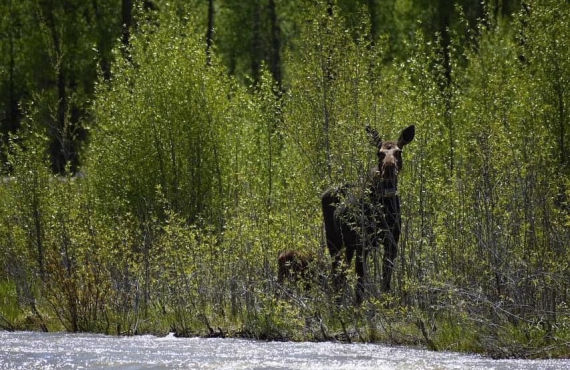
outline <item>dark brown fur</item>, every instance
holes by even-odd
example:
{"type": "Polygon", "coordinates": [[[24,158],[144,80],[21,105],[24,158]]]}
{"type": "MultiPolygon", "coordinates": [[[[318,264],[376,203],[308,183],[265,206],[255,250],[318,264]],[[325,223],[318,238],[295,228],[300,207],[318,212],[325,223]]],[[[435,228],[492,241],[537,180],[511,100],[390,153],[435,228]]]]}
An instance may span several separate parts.
{"type": "Polygon", "coordinates": [[[299,280],[303,280],[307,282],[311,279],[310,273],[311,267],[314,261],[314,257],[312,255],[293,250],[288,250],[281,253],[278,258],[278,282],[282,284],[289,282],[297,283],[299,280]]]}
{"type": "Polygon", "coordinates": [[[373,129],[366,127],[373,144],[377,147],[378,165],[373,168],[360,186],[345,185],[327,190],[322,196],[322,205],[327,245],[330,254],[334,259],[332,269],[335,290],[339,291],[345,279],[345,275],[342,269],[342,251],[344,247],[344,267],[349,266],[356,252],[356,271],[358,278],[356,290],[356,300],[359,305],[363,300],[366,271],[366,260],[369,251],[377,247],[380,243],[384,245],[382,268],[382,290],[386,292],[390,290],[392,273],[395,261],[401,228],[400,201],[397,191],[398,174],[402,167],[402,148],[414,139],[415,127],[410,126],[401,132],[399,140],[382,142],[380,135],[373,129]]]}

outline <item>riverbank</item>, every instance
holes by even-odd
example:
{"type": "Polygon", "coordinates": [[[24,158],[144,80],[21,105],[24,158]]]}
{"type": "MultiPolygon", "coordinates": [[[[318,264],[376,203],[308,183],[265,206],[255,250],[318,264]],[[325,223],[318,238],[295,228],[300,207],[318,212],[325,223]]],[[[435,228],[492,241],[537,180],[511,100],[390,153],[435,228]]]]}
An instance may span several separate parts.
{"type": "MultiPolygon", "coordinates": [[[[341,307],[332,315],[316,310],[311,316],[303,315],[287,301],[280,301],[277,305],[280,309],[270,314],[229,318],[213,314],[209,316],[199,315],[182,325],[180,320],[174,320],[171,312],[153,313],[129,326],[108,324],[94,329],[93,333],[117,336],[152,335],[162,337],[169,334],[180,338],[224,338],[287,342],[314,342],[369,343],[427,349],[434,351],[449,351],[465,353],[476,353],[492,359],[570,359],[570,342],[567,331],[559,330],[554,335],[548,336],[539,328],[521,324],[513,325],[490,326],[488,322],[478,322],[471,317],[447,314],[429,316],[417,310],[408,310],[404,307],[391,308],[379,307],[370,303],[365,308],[341,307]]],[[[16,319],[10,321],[0,314],[0,329],[11,331],[61,332],[67,329],[56,315],[46,307],[19,313],[16,319]]]]}

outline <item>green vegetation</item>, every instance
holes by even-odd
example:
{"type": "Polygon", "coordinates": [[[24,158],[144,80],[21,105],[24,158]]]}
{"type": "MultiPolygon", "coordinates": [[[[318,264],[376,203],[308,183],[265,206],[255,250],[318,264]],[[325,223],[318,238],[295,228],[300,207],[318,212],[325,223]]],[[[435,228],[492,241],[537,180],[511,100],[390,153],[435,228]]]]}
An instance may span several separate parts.
{"type": "Polygon", "coordinates": [[[453,9],[446,1],[347,1],[211,0],[207,2],[103,0],[91,1],[7,1],[0,5],[0,101],[2,178],[0,184],[0,329],[87,331],[116,334],[164,333],[173,331],[179,335],[238,336],[268,339],[371,341],[424,345],[432,349],[482,352],[497,357],[570,357],[570,6],[567,1],[459,1],[453,9]],[[416,139],[405,150],[400,186],[404,221],[391,294],[379,293],[381,250],[370,254],[368,300],[358,308],[331,291],[329,275],[331,260],[323,244],[320,195],[328,186],[358,181],[376,159],[363,127],[368,123],[390,140],[409,124],[416,124],[416,139]],[[316,256],[311,283],[277,283],[277,255],[288,248],[316,256]]]}

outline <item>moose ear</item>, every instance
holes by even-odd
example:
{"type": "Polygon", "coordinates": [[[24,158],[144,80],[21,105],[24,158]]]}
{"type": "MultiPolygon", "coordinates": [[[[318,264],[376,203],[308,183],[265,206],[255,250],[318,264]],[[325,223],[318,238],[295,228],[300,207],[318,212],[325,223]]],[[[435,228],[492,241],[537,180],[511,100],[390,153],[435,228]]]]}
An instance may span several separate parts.
{"type": "Polygon", "coordinates": [[[371,144],[379,148],[382,146],[382,139],[381,139],[379,134],[376,129],[371,128],[369,125],[366,125],[366,130],[370,138],[370,140],[371,144]]]}
{"type": "Polygon", "coordinates": [[[414,139],[415,133],[415,127],[414,125],[410,125],[402,131],[398,140],[398,146],[401,148],[409,143],[414,139]]]}

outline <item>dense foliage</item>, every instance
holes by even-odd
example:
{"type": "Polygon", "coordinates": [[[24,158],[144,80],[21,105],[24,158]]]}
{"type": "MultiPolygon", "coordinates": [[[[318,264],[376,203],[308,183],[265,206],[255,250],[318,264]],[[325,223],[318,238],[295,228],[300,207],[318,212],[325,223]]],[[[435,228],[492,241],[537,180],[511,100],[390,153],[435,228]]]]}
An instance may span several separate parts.
{"type": "Polygon", "coordinates": [[[497,356],[562,357],[570,356],[570,125],[567,117],[570,100],[570,7],[567,1],[459,1],[454,9],[444,1],[233,1],[44,1],[9,1],[0,6],[0,96],[3,174],[0,186],[0,328],[87,331],[122,334],[175,332],[180,335],[239,335],[271,339],[317,340],[328,339],[421,343],[435,349],[480,351],[497,356]],[[328,187],[347,182],[358,183],[377,158],[363,128],[368,123],[390,140],[409,124],[416,124],[416,140],[406,147],[400,183],[403,225],[391,294],[379,292],[381,250],[370,254],[367,301],[359,308],[330,289],[330,260],[323,242],[320,195],[328,187]],[[290,248],[315,257],[309,283],[277,282],[277,255],[290,248]]]}

